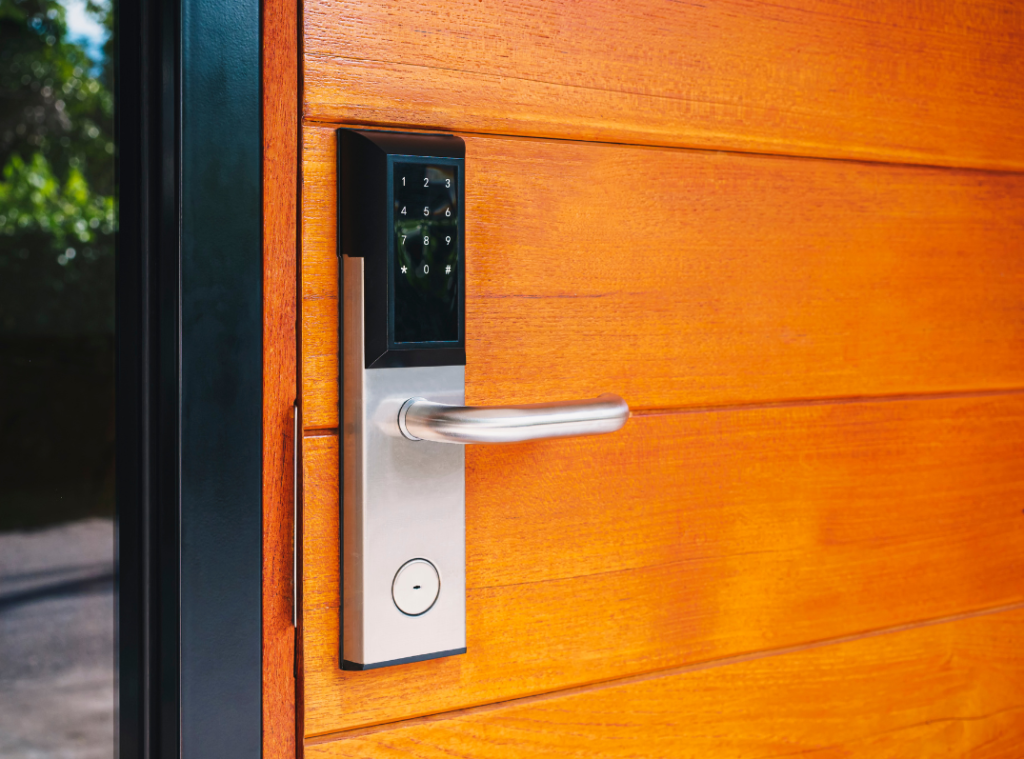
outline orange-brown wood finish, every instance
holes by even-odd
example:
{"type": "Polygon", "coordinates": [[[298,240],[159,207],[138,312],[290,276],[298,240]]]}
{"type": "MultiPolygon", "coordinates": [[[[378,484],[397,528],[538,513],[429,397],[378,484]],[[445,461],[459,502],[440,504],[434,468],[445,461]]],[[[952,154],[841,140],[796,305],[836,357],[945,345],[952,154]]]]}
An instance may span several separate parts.
{"type": "MultiPolygon", "coordinates": [[[[467,402],[536,402],[619,392],[635,410],[787,400],[1024,387],[1024,255],[1024,176],[1020,175],[466,135],[467,402]]],[[[334,130],[305,127],[302,221],[303,397],[306,428],[337,427],[337,279],[334,130]]]]}
{"type": "Polygon", "coordinates": [[[409,0],[309,0],[301,7],[268,0],[264,9],[266,315],[265,386],[264,753],[269,757],[532,757],[1019,756],[1024,740],[1024,463],[1024,11],[1008,0],[945,3],[728,0],[712,3],[521,0],[409,0]],[[467,449],[468,654],[358,674],[338,670],[338,385],[335,128],[342,125],[458,132],[466,141],[467,402],[538,402],[620,392],[636,412],[623,431],[613,436],[467,449]],[[296,683],[292,676],[290,408],[296,381],[302,408],[302,613],[296,683]]]}
{"type": "Polygon", "coordinates": [[[264,268],[263,349],[263,670],[263,759],[291,759],[299,747],[296,719],[295,634],[292,624],[293,478],[294,425],[292,408],[296,398],[296,302],[298,159],[298,5],[286,0],[264,0],[262,7],[263,215],[264,268]]]}
{"type": "Polygon", "coordinates": [[[1020,395],[847,403],[637,415],[618,435],[467,449],[467,655],[369,672],[343,672],[338,669],[338,591],[337,436],[305,437],[305,730],[311,735],[526,696],[644,672],[863,632],[978,609],[1024,601],[1024,481],[1019,452],[1024,450],[1024,395],[1020,395]]]}
{"type": "Polygon", "coordinates": [[[429,759],[472,757],[479,759],[531,759],[582,756],[604,759],[647,757],[699,757],[703,759],[769,759],[795,756],[820,758],[943,757],[962,759],[1020,759],[1024,732],[1024,611],[1016,610],[903,631],[695,671],[674,672],[479,709],[430,720],[417,720],[309,745],[305,755],[311,759],[378,758],[429,759]]]}
{"type": "Polygon", "coordinates": [[[303,112],[310,120],[693,147],[988,168],[1024,170],[1024,10],[1012,0],[928,3],[874,0],[853,3],[834,0],[671,2],[663,0],[560,2],[549,0],[416,0],[396,4],[382,0],[310,0],[304,4],[303,112]]]}

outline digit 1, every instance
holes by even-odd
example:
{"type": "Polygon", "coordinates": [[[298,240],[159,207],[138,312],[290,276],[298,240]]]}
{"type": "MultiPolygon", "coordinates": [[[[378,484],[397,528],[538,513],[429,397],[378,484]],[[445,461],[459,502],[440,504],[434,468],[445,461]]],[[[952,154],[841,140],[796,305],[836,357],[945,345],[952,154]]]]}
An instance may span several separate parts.
{"type": "Polygon", "coordinates": [[[402,179],[402,185],[403,187],[406,186],[406,177],[403,176],[402,179]]]}

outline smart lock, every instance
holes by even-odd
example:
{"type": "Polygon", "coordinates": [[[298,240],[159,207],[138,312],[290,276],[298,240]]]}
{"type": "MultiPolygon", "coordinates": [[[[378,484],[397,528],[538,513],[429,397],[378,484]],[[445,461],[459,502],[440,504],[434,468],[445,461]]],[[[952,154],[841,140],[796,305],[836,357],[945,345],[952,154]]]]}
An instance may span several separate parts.
{"type": "Polygon", "coordinates": [[[465,144],[456,136],[340,129],[338,133],[338,222],[341,370],[341,456],[342,594],[340,659],[343,670],[363,670],[466,653],[465,508],[464,444],[516,442],[540,438],[604,433],[619,429],[629,417],[629,408],[619,396],[605,395],[593,400],[500,407],[464,407],[465,327],[465,144]]]}

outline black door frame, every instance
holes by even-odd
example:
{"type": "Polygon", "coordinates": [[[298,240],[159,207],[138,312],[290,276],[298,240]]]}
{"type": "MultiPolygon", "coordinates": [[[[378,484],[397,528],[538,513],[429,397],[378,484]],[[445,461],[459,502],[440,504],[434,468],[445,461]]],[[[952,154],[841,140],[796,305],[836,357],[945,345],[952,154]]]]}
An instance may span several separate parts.
{"type": "Polygon", "coordinates": [[[120,223],[117,244],[117,428],[119,755],[124,759],[258,757],[261,752],[261,670],[262,202],[260,74],[260,8],[258,0],[126,0],[118,2],[116,102],[120,223]]]}

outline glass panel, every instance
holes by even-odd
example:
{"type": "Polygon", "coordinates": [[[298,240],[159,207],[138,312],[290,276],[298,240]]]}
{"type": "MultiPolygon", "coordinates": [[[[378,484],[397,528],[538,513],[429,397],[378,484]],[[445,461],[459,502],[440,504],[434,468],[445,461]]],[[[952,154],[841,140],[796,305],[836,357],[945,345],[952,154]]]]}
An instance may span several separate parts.
{"type": "Polygon", "coordinates": [[[0,0],[0,756],[8,759],[26,757],[113,757],[115,740],[114,513],[114,185],[112,11],[108,0],[0,0]]]}
{"type": "Polygon", "coordinates": [[[393,169],[393,196],[394,268],[391,274],[394,285],[394,343],[458,342],[459,336],[458,250],[459,246],[458,168],[453,165],[435,165],[424,163],[396,162],[393,169]]]}

